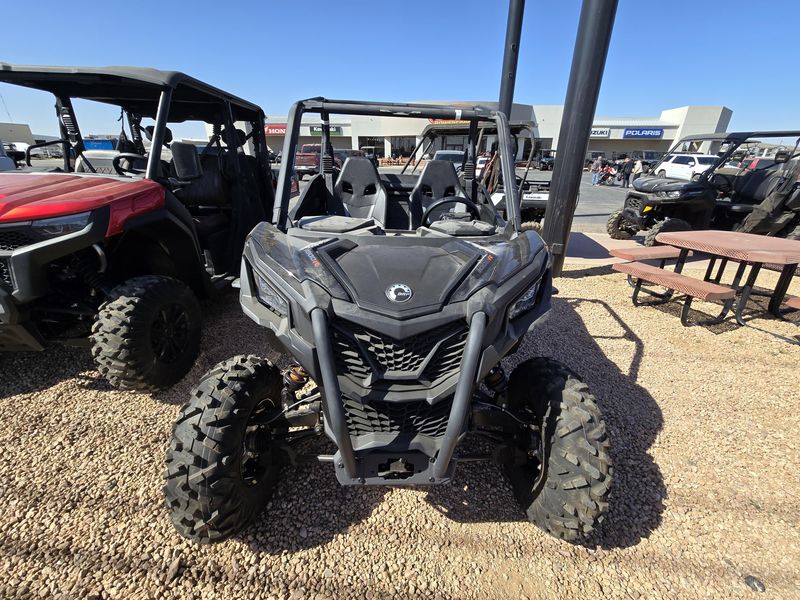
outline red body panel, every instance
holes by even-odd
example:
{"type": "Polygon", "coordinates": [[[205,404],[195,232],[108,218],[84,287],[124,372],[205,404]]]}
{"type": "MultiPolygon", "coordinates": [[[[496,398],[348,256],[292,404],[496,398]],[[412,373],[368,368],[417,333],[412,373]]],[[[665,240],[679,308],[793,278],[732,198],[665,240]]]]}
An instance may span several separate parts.
{"type": "Polygon", "coordinates": [[[131,217],[158,209],[164,206],[165,191],[161,185],[151,180],[121,180],[107,177],[85,176],[66,174],[2,173],[0,177],[0,223],[49,218],[89,211],[106,206],[111,207],[107,235],[111,236],[121,232],[124,222],[131,217]]]}

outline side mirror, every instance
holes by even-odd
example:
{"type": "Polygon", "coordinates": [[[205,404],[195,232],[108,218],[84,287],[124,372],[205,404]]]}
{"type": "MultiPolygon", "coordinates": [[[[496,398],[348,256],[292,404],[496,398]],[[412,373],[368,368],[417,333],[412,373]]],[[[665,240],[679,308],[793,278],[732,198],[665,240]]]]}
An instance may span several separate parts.
{"type": "Polygon", "coordinates": [[[173,160],[173,166],[176,178],[180,181],[192,181],[202,177],[203,171],[197,149],[193,144],[180,142],[173,142],[170,148],[172,152],[173,160]]]}
{"type": "Polygon", "coordinates": [[[788,161],[790,154],[788,151],[778,151],[775,155],[774,159],[776,163],[784,163],[788,161]]]}

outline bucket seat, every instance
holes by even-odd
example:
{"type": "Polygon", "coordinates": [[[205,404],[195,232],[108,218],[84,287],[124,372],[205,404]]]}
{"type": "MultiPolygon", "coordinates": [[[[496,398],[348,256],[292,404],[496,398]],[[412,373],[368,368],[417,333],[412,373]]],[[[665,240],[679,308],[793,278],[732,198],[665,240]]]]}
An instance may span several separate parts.
{"type": "Polygon", "coordinates": [[[348,157],[345,161],[334,187],[335,196],[341,201],[347,213],[347,216],[364,219],[371,219],[381,226],[385,225],[387,217],[387,193],[380,179],[377,169],[372,161],[364,157],[348,157]]]}
{"type": "MultiPolygon", "coordinates": [[[[468,198],[460,182],[452,162],[444,160],[432,160],[426,164],[415,186],[411,192],[409,201],[410,205],[411,228],[415,229],[422,225],[421,221],[425,210],[435,201],[443,198],[454,197],[468,198]]],[[[442,206],[443,211],[458,209],[458,205],[450,205],[442,206]]],[[[437,220],[434,214],[433,220],[437,220]]]]}

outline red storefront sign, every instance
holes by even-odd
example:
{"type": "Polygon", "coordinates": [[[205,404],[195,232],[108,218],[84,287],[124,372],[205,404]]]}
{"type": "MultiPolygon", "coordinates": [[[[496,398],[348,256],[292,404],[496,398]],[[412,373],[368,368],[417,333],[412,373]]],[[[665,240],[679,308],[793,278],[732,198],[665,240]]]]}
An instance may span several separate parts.
{"type": "Polygon", "coordinates": [[[270,136],[281,136],[286,135],[287,128],[287,124],[265,124],[265,135],[270,136]]]}

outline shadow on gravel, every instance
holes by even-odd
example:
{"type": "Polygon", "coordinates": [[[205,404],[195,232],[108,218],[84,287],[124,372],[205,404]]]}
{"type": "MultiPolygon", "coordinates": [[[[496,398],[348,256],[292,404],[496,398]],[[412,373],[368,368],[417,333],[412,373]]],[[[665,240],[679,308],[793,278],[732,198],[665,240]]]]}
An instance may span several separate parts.
{"type": "MultiPolygon", "coordinates": [[[[273,554],[298,551],[318,546],[329,542],[338,535],[347,534],[351,527],[366,519],[383,500],[389,488],[369,486],[341,486],[336,479],[333,464],[308,461],[293,467],[289,466],[283,469],[273,495],[263,511],[251,525],[234,538],[247,544],[252,551],[273,554]]],[[[304,443],[295,450],[308,456],[335,453],[335,446],[325,438],[316,438],[304,443]]]]}
{"type": "Polygon", "coordinates": [[[662,411],[653,397],[637,382],[644,351],[644,343],[613,308],[600,299],[560,298],[554,302],[554,314],[547,326],[549,331],[537,337],[533,344],[545,353],[549,349],[553,356],[566,363],[584,379],[597,399],[604,416],[611,441],[611,451],[615,469],[608,515],[596,532],[583,543],[590,547],[599,546],[608,549],[633,546],[648,536],[661,524],[666,488],[660,469],[648,452],[663,426],[662,411]],[[597,342],[601,338],[616,347],[624,348],[625,363],[619,364],[621,351],[617,351],[617,361],[607,356],[597,342]],[[592,332],[575,309],[582,305],[593,311],[601,309],[606,315],[593,318],[592,332]],[[553,340],[547,339],[552,332],[553,340]]]}
{"type": "MultiPolygon", "coordinates": [[[[611,451],[615,470],[609,509],[604,522],[582,545],[610,549],[634,546],[660,526],[666,490],[661,472],[648,452],[663,424],[662,412],[650,394],[636,382],[644,350],[643,342],[614,310],[603,301],[555,297],[551,319],[535,334],[528,336],[517,354],[508,358],[505,365],[508,373],[519,362],[534,356],[550,356],[569,366],[588,384],[602,410],[611,441],[611,451]],[[617,347],[624,344],[625,367],[621,369],[596,343],[596,339],[608,340],[617,347]],[[592,321],[598,329],[590,332],[575,308],[583,304],[592,304],[592,321]]],[[[454,485],[429,490],[428,500],[439,512],[458,522],[490,522],[523,521],[524,517],[498,467],[492,464],[475,463],[458,465],[454,485]]],[[[468,444],[461,451],[470,451],[468,444]]]]}
{"type": "Polygon", "coordinates": [[[590,266],[580,269],[564,271],[560,277],[566,279],[581,279],[587,277],[608,275],[614,272],[611,267],[611,265],[605,264],[604,265],[590,266]]]}
{"type": "MultiPolygon", "coordinates": [[[[245,317],[240,308],[237,294],[233,291],[227,291],[212,299],[203,301],[203,338],[200,355],[196,363],[187,375],[171,389],[153,394],[155,400],[179,405],[185,402],[190,389],[211,366],[236,354],[252,353],[270,357],[271,350],[267,342],[264,330],[245,317]]],[[[75,379],[83,390],[110,392],[115,390],[96,370],[88,347],[70,347],[53,345],[40,352],[0,352],[0,399],[14,395],[42,391],[68,379],[75,379]]]]}
{"type": "Polygon", "coordinates": [[[94,370],[94,365],[89,351],[84,348],[69,348],[61,346],[53,346],[41,352],[8,352],[0,353],[0,399],[16,395],[41,391],[68,379],[75,379],[93,386],[99,377],[94,370]]]}
{"type": "MultiPolygon", "coordinates": [[[[772,337],[794,344],[800,343],[800,334],[789,337],[780,334],[769,329],[770,323],[779,323],[768,309],[770,298],[762,295],[752,295],[743,313],[746,326],[772,337]],[[766,324],[766,328],[754,325],[753,321],[766,324]]],[[[717,316],[720,308],[719,304],[712,305],[708,303],[694,303],[692,307],[691,318],[694,322],[711,319],[717,316]]],[[[736,323],[732,310],[723,322],[715,324],[692,325],[692,327],[700,327],[716,335],[738,330],[740,326],[736,323]]],[[[679,320],[683,304],[681,296],[674,300],[665,304],[658,304],[646,308],[654,308],[679,320]]],[[[800,310],[784,314],[782,321],[800,325],[800,310]]]]}

